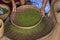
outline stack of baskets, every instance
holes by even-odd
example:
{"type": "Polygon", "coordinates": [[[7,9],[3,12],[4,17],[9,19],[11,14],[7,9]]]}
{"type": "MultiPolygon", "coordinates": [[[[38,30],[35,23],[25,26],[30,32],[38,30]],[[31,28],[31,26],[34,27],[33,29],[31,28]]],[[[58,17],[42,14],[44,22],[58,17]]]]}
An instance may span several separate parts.
{"type": "Polygon", "coordinates": [[[10,38],[14,40],[35,40],[43,37],[47,35],[52,31],[54,27],[54,23],[51,18],[52,17],[48,17],[47,15],[44,17],[41,16],[40,13],[39,9],[30,5],[25,5],[21,6],[17,8],[17,12],[12,12],[11,17],[11,19],[6,23],[8,24],[4,26],[6,26],[5,29],[5,35],[10,38]],[[29,12],[30,12],[30,13],[29,14],[29,12]]]}

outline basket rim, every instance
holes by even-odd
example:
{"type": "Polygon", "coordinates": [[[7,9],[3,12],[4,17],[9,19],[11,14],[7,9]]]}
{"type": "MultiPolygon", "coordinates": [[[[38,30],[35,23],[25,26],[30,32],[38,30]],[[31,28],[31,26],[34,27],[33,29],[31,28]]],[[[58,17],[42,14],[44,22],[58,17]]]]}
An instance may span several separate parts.
{"type": "MultiPolygon", "coordinates": [[[[43,18],[42,16],[41,19],[41,20],[37,21],[39,22],[31,26],[25,27],[26,26],[22,27],[24,26],[19,26],[14,23],[12,19],[13,19],[14,13],[15,12],[12,12],[11,17],[11,23],[16,27],[24,29],[30,29],[35,27],[40,24],[43,18]]],[[[35,9],[39,12],[40,12],[38,8],[31,5],[25,5],[18,7],[17,10],[20,8],[20,9],[23,8],[28,8],[26,7],[35,9]]],[[[19,9],[19,11],[20,11],[20,10],[19,9]]]]}
{"type": "Polygon", "coordinates": [[[2,0],[4,3],[10,3],[10,1],[2,0]]]}
{"type": "MultiPolygon", "coordinates": [[[[10,10],[9,6],[4,4],[0,4],[0,7],[4,8],[2,7],[7,8],[5,9],[9,10],[7,13],[10,13],[10,10]],[[5,6],[6,7],[4,7],[4,6],[5,6]]],[[[1,15],[3,15],[6,13],[3,14],[1,15]]]]}

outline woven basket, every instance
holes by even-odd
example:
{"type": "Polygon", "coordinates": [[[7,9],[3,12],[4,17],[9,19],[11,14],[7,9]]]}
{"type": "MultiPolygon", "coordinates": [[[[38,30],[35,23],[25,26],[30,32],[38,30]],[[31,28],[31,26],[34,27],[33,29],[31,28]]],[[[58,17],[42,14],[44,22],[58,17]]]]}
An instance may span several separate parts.
{"type": "Polygon", "coordinates": [[[39,24],[40,23],[42,19],[42,17],[40,21],[39,19],[37,22],[37,24],[34,24],[28,27],[24,26],[26,27],[18,26],[18,25],[16,21],[14,20],[17,20],[15,16],[19,15],[19,13],[20,15],[22,11],[23,12],[27,10],[27,11],[31,9],[33,10],[33,9],[37,11],[38,12],[37,15],[38,13],[41,17],[39,9],[35,7],[35,9],[33,6],[29,5],[25,5],[17,8],[17,12],[16,13],[12,13],[11,16],[11,20],[12,24],[19,28],[27,29],[32,28],[33,28],[39,24]],[[16,26],[16,24],[17,24],[17,25],[16,26]]]}
{"type": "Polygon", "coordinates": [[[1,0],[5,3],[10,3],[12,1],[8,0],[1,0]]]}
{"type": "Polygon", "coordinates": [[[1,18],[0,21],[0,38],[3,36],[4,32],[4,24],[1,18]]]}
{"type": "Polygon", "coordinates": [[[55,0],[54,6],[54,10],[57,12],[60,12],[60,0],[55,0]]]}
{"type": "MultiPolygon", "coordinates": [[[[35,26],[34,24],[35,27],[27,29],[25,28],[24,30],[23,28],[20,28],[15,25],[12,23],[12,20],[7,22],[7,25],[5,25],[6,27],[5,27],[5,34],[8,37],[14,40],[35,40],[43,37],[49,34],[52,30],[54,26],[54,24],[53,21],[51,20],[51,18],[48,17],[48,16],[42,17],[42,20],[40,20],[40,22],[38,22],[38,25],[35,26]],[[42,29],[40,27],[44,27],[42,29]],[[31,30],[29,31],[29,30],[31,30]],[[19,31],[17,32],[17,31],[19,31]],[[12,26],[13,25],[13,26],[12,26]],[[11,26],[12,26],[12,27],[11,26]],[[23,31],[22,31],[23,30],[23,31]],[[30,31],[31,31],[31,32],[30,31]],[[30,32],[30,33],[29,33],[30,32]],[[30,34],[31,33],[31,34],[30,34]]],[[[31,9],[31,8],[37,10],[40,12],[39,9],[30,5],[24,5],[24,6],[21,6],[17,8],[18,11],[17,12],[22,11],[22,10],[26,10],[28,8],[28,9],[31,9]],[[19,10],[19,9],[21,9],[19,10]]],[[[12,19],[12,15],[14,15],[15,14],[15,12],[12,12],[12,14],[11,14],[11,19],[12,19]]]]}
{"type": "Polygon", "coordinates": [[[54,24],[55,26],[57,22],[56,15],[55,4],[57,0],[52,0],[51,3],[51,8],[49,17],[50,17],[54,24]]]}
{"type": "Polygon", "coordinates": [[[9,11],[8,12],[1,15],[0,14],[0,18],[4,20],[8,17],[10,12],[10,8],[8,6],[4,4],[0,4],[0,7],[5,8],[9,11]]]}

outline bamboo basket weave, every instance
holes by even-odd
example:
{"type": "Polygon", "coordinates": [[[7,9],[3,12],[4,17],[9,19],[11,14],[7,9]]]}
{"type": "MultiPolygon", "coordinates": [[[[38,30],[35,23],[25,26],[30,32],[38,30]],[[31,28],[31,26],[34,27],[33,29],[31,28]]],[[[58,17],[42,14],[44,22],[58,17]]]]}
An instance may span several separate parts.
{"type": "Polygon", "coordinates": [[[0,14],[0,18],[4,20],[8,17],[10,12],[10,8],[8,6],[4,4],[0,4],[0,7],[5,8],[9,11],[8,12],[1,15],[0,14]]]}
{"type": "MultiPolygon", "coordinates": [[[[7,22],[7,25],[5,25],[6,27],[5,27],[5,34],[8,37],[14,40],[36,40],[36,39],[42,38],[47,35],[53,30],[54,27],[54,23],[51,18],[46,15],[45,17],[42,17],[42,20],[40,20],[40,23],[39,22],[37,26],[29,29],[23,29],[23,28],[20,28],[18,27],[12,23],[12,20],[9,21],[7,22]],[[27,33],[27,31],[26,30],[32,30],[33,31],[32,34],[29,35],[29,34],[24,35],[24,33],[21,34],[21,32],[24,32],[20,30],[24,30],[25,33],[27,33]],[[41,31],[39,27],[43,27],[41,31]],[[39,31],[37,32],[36,29],[39,31]],[[10,26],[13,25],[13,27],[10,26]],[[17,31],[20,31],[17,33],[17,31]],[[41,26],[41,25],[43,25],[41,26]],[[37,28],[35,29],[35,28],[37,28]],[[14,31],[14,30],[16,30],[14,31]],[[34,30],[35,29],[35,30],[34,30]],[[20,33],[19,33],[20,32],[20,33]],[[35,32],[35,33],[34,33],[35,32]]],[[[24,5],[17,8],[17,10],[20,9],[19,11],[16,11],[19,12],[23,10],[23,11],[27,9],[32,9],[32,8],[39,11],[40,12],[40,10],[37,8],[30,5],[24,5]]],[[[11,14],[11,19],[13,19],[13,16],[14,16],[15,12],[12,12],[12,14],[11,14]],[[12,15],[13,15],[13,16],[12,15]]],[[[35,25],[34,25],[35,26],[35,25]]],[[[28,31],[29,32],[29,31],[28,31]]]]}
{"type": "Polygon", "coordinates": [[[4,33],[4,23],[2,19],[0,19],[0,38],[2,38],[4,33]]]}
{"type": "Polygon", "coordinates": [[[10,3],[12,1],[10,0],[1,0],[6,3],[10,3]]]}

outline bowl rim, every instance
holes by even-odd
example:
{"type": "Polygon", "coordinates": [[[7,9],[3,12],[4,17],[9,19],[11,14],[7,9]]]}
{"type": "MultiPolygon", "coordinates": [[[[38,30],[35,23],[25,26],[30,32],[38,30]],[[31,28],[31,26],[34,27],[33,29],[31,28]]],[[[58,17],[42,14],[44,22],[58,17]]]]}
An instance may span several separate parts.
{"type": "MultiPolygon", "coordinates": [[[[12,12],[11,17],[11,23],[16,27],[23,29],[30,29],[35,27],[40,24],[42,20],[44,18],[42,17],[41,16],[41,20],[37,21],[39,22],[31,26],[25,27],[16,25],[13,21],[14,12],[12,12]]],[[[25,8],[31,8],[35,9],[39,12],[40,12],[38,8],[31,5],[25,5],[18,7],[17,10],[22,8],[24,9],[25,8]]],[[[19,11],[20,11],[21,10],[19,10],[19,11]]],[[[15,11],[15,13],[16,13],[16,12],[15,11]]]]}

